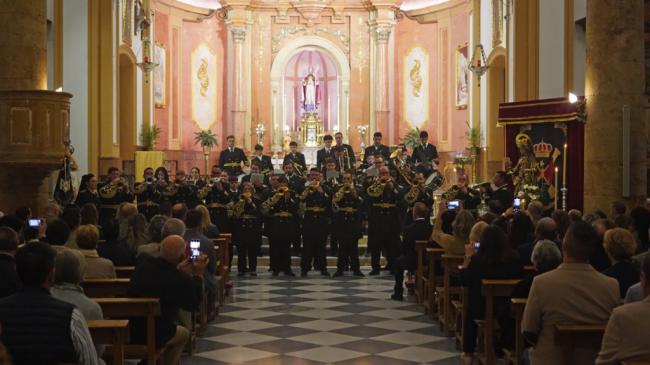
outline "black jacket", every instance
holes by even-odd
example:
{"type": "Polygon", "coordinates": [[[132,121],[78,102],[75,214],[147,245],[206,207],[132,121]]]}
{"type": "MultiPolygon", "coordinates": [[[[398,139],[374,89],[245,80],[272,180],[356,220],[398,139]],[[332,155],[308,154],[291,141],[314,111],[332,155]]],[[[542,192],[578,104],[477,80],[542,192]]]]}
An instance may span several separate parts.
{"type": "Polygon", "coordinates": [[[514,197],[513,193],[507,185],[498,188],[492,192],[490,200],[496,200],[500,201],[503,206],[504,211],[508,209],[508,208],[512,206],[514,197]]]}
{"type": "Polygon", "coordinates": [[[239,175],[242,171],[241,166],[241,162],[248,161],[243,150],[237,147],[233,147],[232,153],[228,147],[220,152],[219,165],[221,169],[227,171],[231,175],[239,175]]]}
{"type": "Polygon", "coordinates": [[[3,298],[13,294],[17,291],[20,286],[20,281],[17,274],[15,265],[15,261],[13,257],[5,254],[0,254],[0,298],[3,298]]]}
{"type": "Polygon", "coordinates": [[[403,254],[406,258],[409,265],[408,269],[414,269],[417,265],[417,254],[415,250],[415,242],[421,240],[429,240],[431,236],[433,227],[432,226],[427,219],[420,219],[405,227],[403,231],[403,254]]]}
{"type": "MultiPolygon", "coordinates": [[[[283,164],[287,163],[288,162],[293,162],[301,166],[303,174],[307,173],[306,168],[306,162],[304,154],[303,154],[299,152],[294,153],[296,154],[288,153],[284,156],[283,164]]],[[[298,170],[294,172],[298,173],[298,170]]]]}
{"type": "Polygon", "coordinates": [[[317,151],[317,167],[320,171],[324,171],[326,167],[326,163],[327,159],[331,159],[335,160],[335,155],[333,149],[333,147],[330,147],[328,152],[325,147],[317,151]]]}
{"type": "Polygon", "coordinates": [[[602,272],[603,274],[616,279],[619,284],[620,294],[621,298],[625,298],[625,296],[629,287],[639,282],[640,280],[640,274],[638,269],[632,262],[628,261],[621,261],[609,267],[609,268],[602,272]]]}
{"type": "Polygon", "coordinates": [[[98,254],[102,257],[108,259],[113,262],[114,266],[131,266],[135,264],[135,257],[134,253],[130,250],[126,241],[115,240],[111,241],[108,241],[97,246],[97,250],[98,254]]]}
{"type": "Polygon", "coordinates": [[[417,146],[414,150],[411,158],[413,163],[430,163],[430,162],[438,159],[438,154],[436,146],[430,143],[427,143],[426,147],[422,146],[417,146]]]}
{"type": "MultiPolygon", "coordinates": [[[[156,340],[158,345],[164,344],[172,338],[176,332],[176,321],[179,309],[192,312],[196,310],[201,300],[203,281],[199,276],[192,277],[178,270],[176,266],[160,258],[154,258],[147,255],[142,255],[131,278],[127,296],[132,297],[160,298],[161,316],[156,318],[156,340]]],[[[145,339],[144,332],[144,321],[135,321],[131,327],[132,339],[138,343],[142,343],[145,339]]]]}
{"type": "Polygon", "coordinates": [[[273,167],[272,161],[270,156],[263,155],[260,157],[256,156],[253,156],[251,160],[251,164],[257,163],[260,167],[260,172],[264,174],[269,173],[267,172],[272,172],[274,168],[273,167]]]}
{"type": "Polygon", "coordinates": [[[377,147],[374,145],[372,145],[368,147],[367,146],[364,152],[364,158],[366,158],[371,155],[375,155],[379,154],[383,157],[385,162],[387,162],[390,156],[390,152],[388,146],[384,145],[380,145],[377,147]]]}

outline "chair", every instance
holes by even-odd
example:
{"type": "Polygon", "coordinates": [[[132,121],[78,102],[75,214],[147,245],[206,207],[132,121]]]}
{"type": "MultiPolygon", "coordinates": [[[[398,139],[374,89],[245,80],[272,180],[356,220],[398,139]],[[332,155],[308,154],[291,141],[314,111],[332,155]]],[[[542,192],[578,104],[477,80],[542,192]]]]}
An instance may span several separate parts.
{"type": "Polygon", "coordinates": [[[572,364],[573,357],[575,349],[590,349],[596,352],[600,350],[603,336],[606,328],[606,324],[556,324],[554,338],[555,345],[562,348],[563,355],[562,358],[562,365],[568,365],[572,364]]]}
{"type": "Polygon", "coordinates": [[[451,311],[451,303],[452,297],[457,297],[461,292],[461,286],[451,286],[451,275],[458,272],[458,266],[462,264],[465,256],[459,255],[451,255],[443,254],[441,257],[442,264],[444,269],[443,280],[443,286],[435,288],[438,298],[438,315],[441,331],[448,336],[453,336],[453,331],[451,311]]]}
{"type": "Polygon", "coordinates": [[[428,313],[433,319],[435,313],[437,310],[435,299],[435,294],[437,283],[442,282],[442,277],[436,274],[436,268],[441,266],[441,257],[444,253],[444,249],[440,248],[426,248],[425,251],[428,263],[427,271],[427,275],[423,281],[423,304],[425,308],[425,313],[428,313]]]}
{"type": "Polygon", "coordinates": [[[415,292],[416,302],[421,305],[424,301],[424,289],[428,276],[427,274],[425,277],[425,271],[428,275],[428,269],[424,264],[424,259],[426,247],[428,241],[424,240],[417,240],[415,243],[415,248],[417,256],[417,265],[415,279],[415,292]]]}
{"type": "Polygon", "coordinates": [[[511,307],[515,320],[515,347],[514,351],[507,349],[503,350],[505,354],[504,358],[506,365],[519,365],[521,361],[525,347],[524,339],[521,330],[521,325],[525,306],[527,302],[527,298],[511,298],[511,307]]]}
{"type": "Polygon", "coordinates": [[[88,320],[87,325],[90,333],[95,344],[108,345],[112,345],[112,351],[111,356],[113,365],[124,365],[125,345],[129,339],[129,332],[128,330],[129,320],[88,320]]]}
{"type": "Polygon", "coordinates": [[[117,279],[87,279],[82,282],[81,285],[86,295],[92,298],[115,297],[126,297],[129,285],[130,285],[130,279],[119,278],[117,279]]]}
{"type": "Polygon", "coordinates": [[[155,298],[93,298],[101,306],[104,316],[111,319],[122,318],[132,319],[135,318],[143,318],[146,322],[146,344],[129,344],[125,346],[124,353],[124,357],[130,359],[146,359],[148,364],[155,364],[160,355],[162,348],[156,349],[155,317],[160,316],[160,306],[159,299],[155,298]]]}

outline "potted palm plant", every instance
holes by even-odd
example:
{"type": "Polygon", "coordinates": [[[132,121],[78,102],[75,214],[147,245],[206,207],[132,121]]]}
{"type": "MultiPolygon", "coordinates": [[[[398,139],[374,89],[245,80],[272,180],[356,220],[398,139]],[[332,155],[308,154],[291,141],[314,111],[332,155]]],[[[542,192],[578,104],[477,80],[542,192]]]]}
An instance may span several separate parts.
{"type": "Polygon", "coordinates": [[[156,145],[161,133],[161,129],[153,124],[143,123],[139,137],[142,150],[135,152],[135,158],[136,180],[141,182],[143,178],[141,172],[143,172],[145,168],[150,167],[156,168],[164,165],[164,152],[155,150],[156,145]]]}
{"type": "Polygon", "coordinates": [[[475,181],[478,181],[478,178],[476,169],[477,161],[481,146],[482,134],[479,128],[471,126],[467,120],[466,122],[467,130],[465,134],[467,145],[467,149],[469,150],[470,154],[472,169],[472,176],[475,181]]]}
{"type": "Polygon", "coordinates": [[[209,128],[205,130],[201,130],[195,133],[194,142],[201,146],[205,160],[205,169],[206,175],[208,172],[208,162],[210,153],[213,147],[217,146],[218,142],[216,136],[209,128]]]}
{"type": "Polygon", "coordinates": [[[411,129],[401,140],[404,145],[412,150],[422,145],[419,135],[420,131],[418,127],[411,129]]]}

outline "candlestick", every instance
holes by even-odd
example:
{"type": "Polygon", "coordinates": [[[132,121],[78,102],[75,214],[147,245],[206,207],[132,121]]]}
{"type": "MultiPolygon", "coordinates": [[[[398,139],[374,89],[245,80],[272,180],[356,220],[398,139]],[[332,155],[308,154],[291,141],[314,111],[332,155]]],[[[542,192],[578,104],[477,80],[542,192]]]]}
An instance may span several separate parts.
{"type": "Polygon", "coordinates": [[[554,172],[554,191],[555,189],[554,198],[554,208],[557,209],[558,209],[558,198],[559,194],[558,179],[558,167],[555,167],[554,172]]]}
{"type": "Polygon", "coordinates": [[[563,177],[562,181],[563,183],[563,187],[566,187],[566,182],[567,164],[567,148],[568,146],[565,142],[564,146],[563,159],[563,177]]]}

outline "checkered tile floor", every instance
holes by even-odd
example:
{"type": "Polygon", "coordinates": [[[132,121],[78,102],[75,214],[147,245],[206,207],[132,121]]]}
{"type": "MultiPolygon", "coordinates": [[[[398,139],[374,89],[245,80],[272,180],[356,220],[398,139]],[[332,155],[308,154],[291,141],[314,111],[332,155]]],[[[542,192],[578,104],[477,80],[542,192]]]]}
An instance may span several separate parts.
{"type": "Polygon", "coordinates": [[[210,325],[205,337],[197,340],[197,351],[192,357],[184,358],[182,364],[189,365],[220,364],[298,365],[327,364],[389,365],[418,364],[455,365],[461,362],[452,339],[441,337],[438,326],[423,314],[421,307],[409,301],[399,302],[390,300],[393,282],[386,272],[382,276],[361,278],[349,277],[331,278],[316,276],[301,278],[273,277],[264,273],[257,277],[236,278],[229,303],[220,309],[220,313],[215,322],[210,325]]]}

